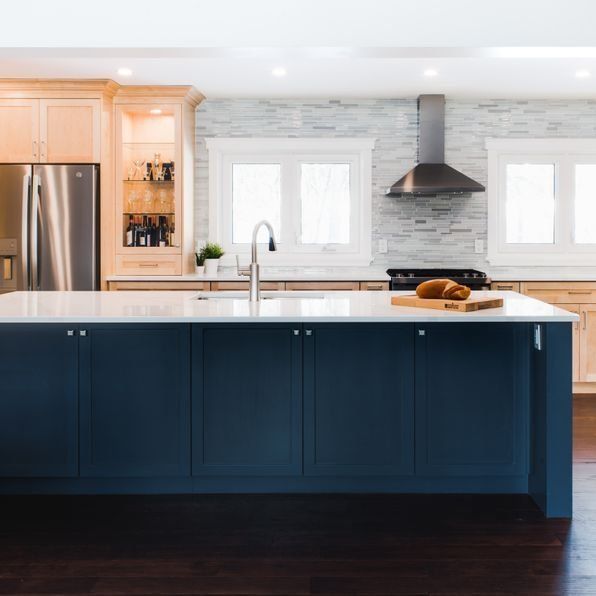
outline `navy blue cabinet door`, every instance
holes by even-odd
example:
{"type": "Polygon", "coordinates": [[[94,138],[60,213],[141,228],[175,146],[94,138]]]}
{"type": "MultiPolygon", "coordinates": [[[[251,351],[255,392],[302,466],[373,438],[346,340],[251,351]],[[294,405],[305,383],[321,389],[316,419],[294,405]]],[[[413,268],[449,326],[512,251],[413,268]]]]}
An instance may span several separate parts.
{"type": "Polygon", "coordinates": [[[284,475],[301,473],[301,379],[302,371],[300,326],[268,325],[224,325],[193,326],[192,358],[193,428],[193,475],[284,475]]]}
{"type": "Polygon", "coordinates": [[[358,324],[342,325],[327,325],[305,326],[304,347],[304,375],[305,473],[311,475],[403,475],[413,473],[414,461],[414,358],[413,325],[374,325],[358,324]]]}
{"type": "Polygon", "coordinates": [[[416,373],[417,408],[416,413],[416,472],[421,475],[502,475],[527,473],[527,430],[530,358],[529,327],[521,324],[457,323],[432,324],[417,328],[416,373]]]}
{"type": "Polygon", "coordinates": [[[189,325],[181,324],[113,324],[80,327],[87,333],[80,337],[81,385],[80,403],[81,475],[101,477],[120,476],[133,477],[190,475],[190,369],[189,325]]]}
{"type": "Polygon", "coordinates": [[[1,325],[0,332],[0,475],[19,477],[49,476],[58,477],[76,476],[78,472],[77,449],[77,340],[74,327],[50,324],[10,325],[1,325]]]}

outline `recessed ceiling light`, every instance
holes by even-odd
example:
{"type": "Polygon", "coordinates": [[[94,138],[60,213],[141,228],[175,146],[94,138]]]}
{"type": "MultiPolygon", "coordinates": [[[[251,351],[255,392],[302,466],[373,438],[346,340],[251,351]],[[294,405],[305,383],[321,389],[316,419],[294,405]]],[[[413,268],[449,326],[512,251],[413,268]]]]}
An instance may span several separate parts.
{"type": "Polygon", "coordinates": [[[153,108],[155,109],[151,109],[150,112],[151,114],[158,115],[162,113],[162,110],[158,108],[153,108]]]}
{"type": "Polygon", "coordinates": [[[434,77],[438,75],[438,71],[437,70],[432,68],[428,68],[423,71],[424,76],[429,77],[434,77]]]}
{"type": "Polygon", "coordinates": [[[576,78],[585,79],[585,78],[589,78],[591,75],[590,71],[586,69],[579,69],[581,70],[577,70],[575,74],[576,78]]]}
{"type": "Polygon", "coordinates": [[[126,67],[122,67],[117,70],[118,75],[126,77],[128,77],[132,75],[132,71],[131,69],[126,67]]]}
{"type": "Polygon", "coordinates": [[[287,73],[286,69],[283,67],[275,67],[272,71],[272,75],[276,77],[284,77],[287,73]]]}

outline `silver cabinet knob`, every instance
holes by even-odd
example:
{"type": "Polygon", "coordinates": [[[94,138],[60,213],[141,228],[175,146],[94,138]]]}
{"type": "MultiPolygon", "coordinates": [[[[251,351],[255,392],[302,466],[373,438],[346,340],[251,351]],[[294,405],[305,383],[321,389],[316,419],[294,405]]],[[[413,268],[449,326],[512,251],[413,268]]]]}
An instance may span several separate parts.
{"type": "Polygon", "coordinates": [[[67,330],[67,336],[74,336],[74,330],[67,330]]]}
{"type": "Polygon", "coordinates": [[[312,336],[313,332],[313,331],[309,329],[308,328],[305,332],[307,336],[312,336]]]}
{"type": "Polygon", "coordinates": [[[87,330],[80,330],[79,333],[80,336],[83,337],[87,336],[87,330]]]}
{"type": "Polygon", "coordinates": [[[293,331],[293,335],[295,336],[299,336],[300,334],[300,330],[298,329],[294,329],[293,331]]]}

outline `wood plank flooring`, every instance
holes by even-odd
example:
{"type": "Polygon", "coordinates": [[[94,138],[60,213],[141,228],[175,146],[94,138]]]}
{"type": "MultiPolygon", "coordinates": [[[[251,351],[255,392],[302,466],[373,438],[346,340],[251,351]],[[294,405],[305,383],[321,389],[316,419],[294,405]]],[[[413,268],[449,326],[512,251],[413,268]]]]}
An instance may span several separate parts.
{"type": "Polygon", "coordinates": [[[523,595],[596,595],[596,397],[582,397],[575,399],[574,521],[545,520],[528,498],[507,496],[265,495],[110,497],[0,497],[0,594],[187,595],[191,594],[220,595],[393,594],[478,595],[516,594],[523,595]]]}

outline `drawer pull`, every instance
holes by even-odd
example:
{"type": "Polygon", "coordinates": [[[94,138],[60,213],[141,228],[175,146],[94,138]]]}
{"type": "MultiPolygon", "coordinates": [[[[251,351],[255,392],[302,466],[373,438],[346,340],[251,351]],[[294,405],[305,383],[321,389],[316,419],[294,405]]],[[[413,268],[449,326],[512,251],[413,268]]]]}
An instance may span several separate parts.
{"type": "Polygon", "coordinates": [[[159,267],[159,264],[157,263],[139,263],[140,268],[141,267],[154,268],[159,267]]]}
{"type": "Polygon", "coordinates": [[[583,330],[586,330],[587,326],[587,311],[583,311],[582,315],[583,321],[583,330]]]}
{"type": "Polygon", "coordinates": [[[370,290],[383,290],[383,284],[368,284],[367,287],[370,290]]]}
{"type": "Polygon", "coordinates": [[[510,285],[497,285],[497,289],[500,290],[513,290],[513,285],[509,284],[510,285]]]}
{"type": "Polygon", "coordinates": [[[592,290],[571,290],[567,292],[570,295],[588,295],[592,294],[592,290]]]}

